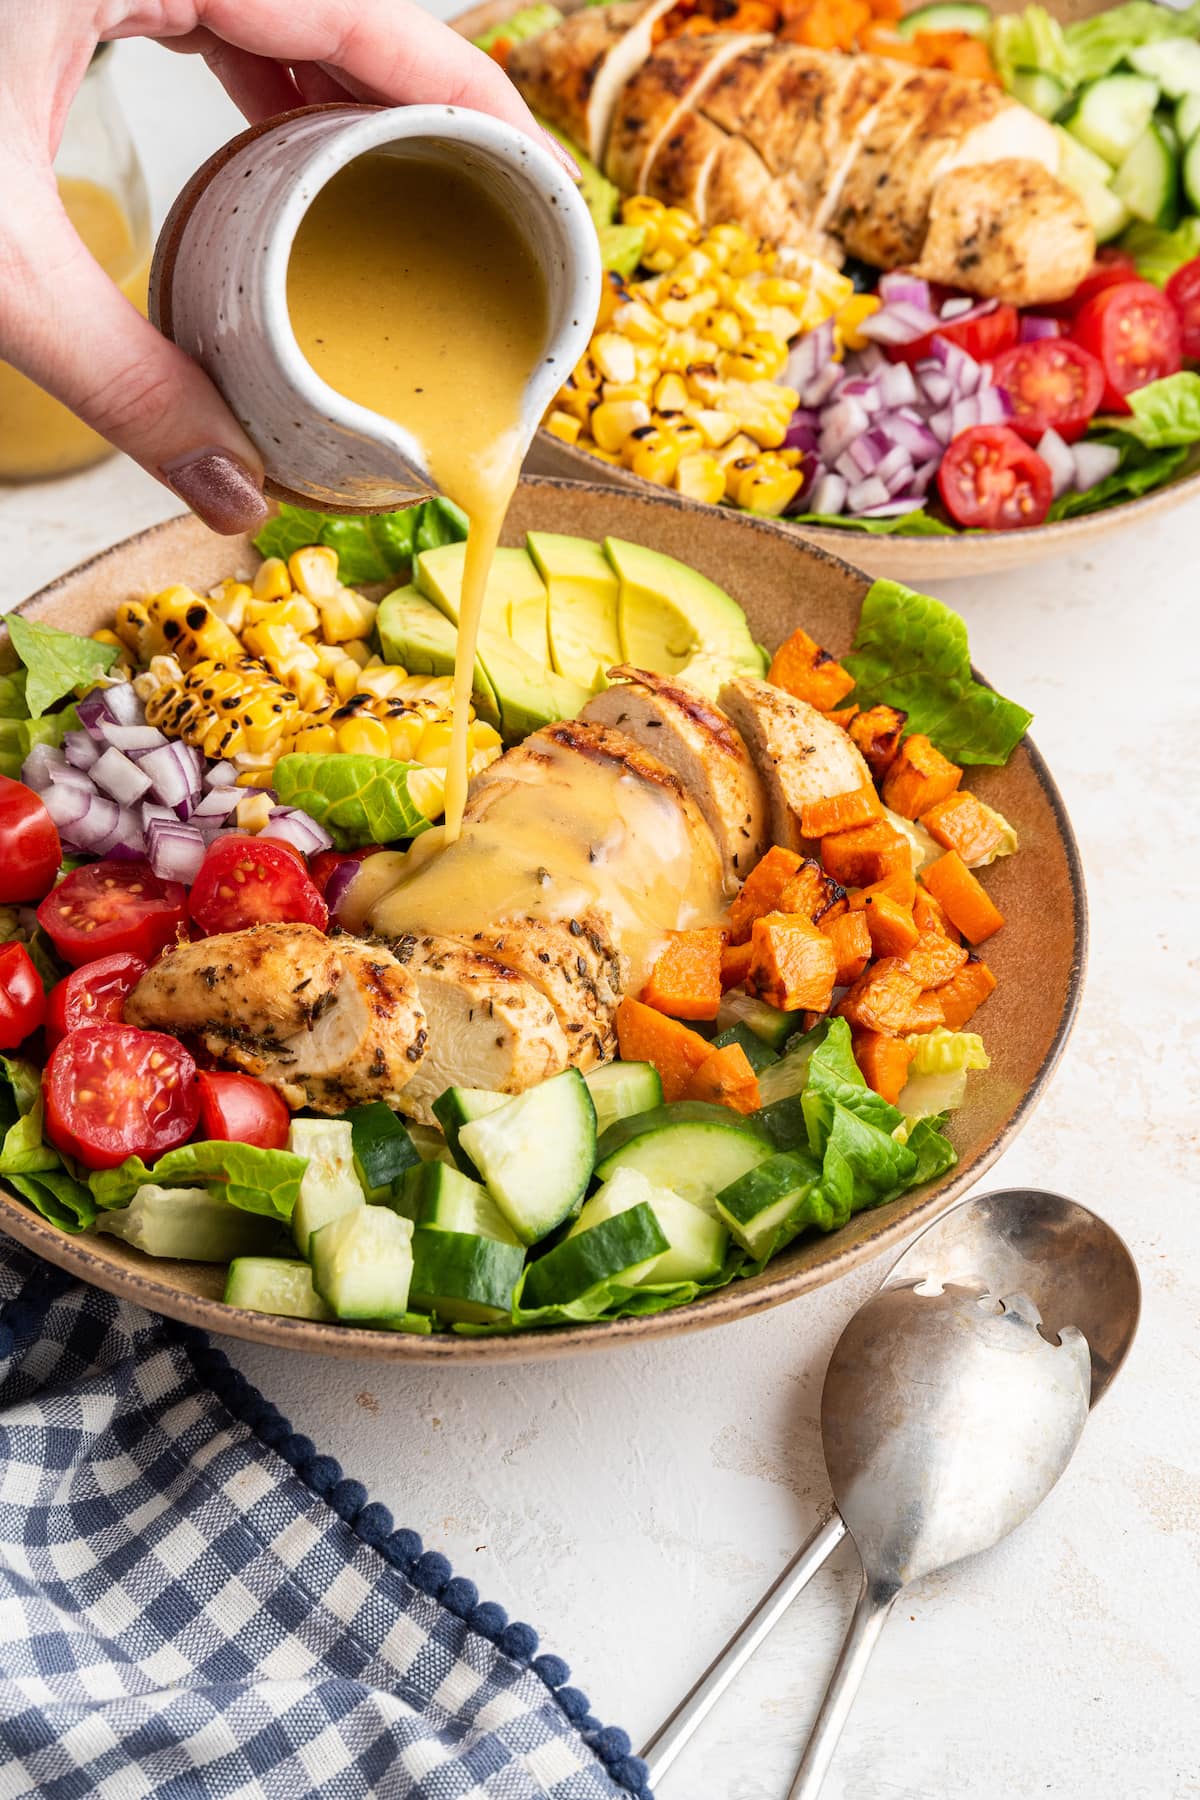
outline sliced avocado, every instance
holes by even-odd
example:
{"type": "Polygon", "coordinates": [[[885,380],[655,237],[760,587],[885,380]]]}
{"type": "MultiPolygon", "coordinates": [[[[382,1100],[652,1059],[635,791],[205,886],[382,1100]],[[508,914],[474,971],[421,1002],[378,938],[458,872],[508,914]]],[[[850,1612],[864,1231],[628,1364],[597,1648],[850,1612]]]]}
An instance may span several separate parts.
{"type": "MultiPolygon", "coordinates": [[[[520,548],[498,548],[495,552],[482,615],[482,630],[511,637],[516,644],[540,663],[549,664],[546,587],[528,552],[520,548]]],[[[451,620],[458,621],[466,547],[465,543],[447,544],[419,555],[414,566],[414,584],[451,620]]]]}
{"type": "Polygon", "coordinates": [[[642,225],[613,224],[601,225],[598,232],[602,264],[604,269],[622,277],[631,276],[640,262],[646,239],[646,229],[642,225]]]}
{"type": "Polygon", "coordinates": [[[603,551],[620,581],[619,618],[622,653],[626,662],[659,673],[678,674],[712,698],[727,679],[737,673],[763,674],[765,665],[761,650],[755,645],[741,607],[712,581],[672,557],[620,539],[607,538],[603,551]]]}
{"type": "MultiPolygon", "coordinates": [[[[381,651],[385,661],[397,664],[412,674],[449,675],[453,673],[457,642],[456,626],[428,599],[411,586],[392,591],[380,604],[376,622],[381,651]]],[[[496,726],[500,724],[501,714],[496,694],[481,661],[477,655],[473,679],[475,703],[479,716],[496,726]]]]}
{"type": "Polygon", "coordinates": [[[618,582],[599,545],[583,539],[560,534],[529,532],[527,546],[547,586],[550,647],[555,670],[595,692],[604,685],[604,671],[622,660],[618,620],[618,582]]]}
{"type": "Polygon", "coordinates": [[[494,633],[481,636],[479,653],[500,706],[500,729],[507,742],[516,742],[550,722],[575,716],[591,696],[592,690],[558,674],[529,656],[508,638],[494,633]]]}

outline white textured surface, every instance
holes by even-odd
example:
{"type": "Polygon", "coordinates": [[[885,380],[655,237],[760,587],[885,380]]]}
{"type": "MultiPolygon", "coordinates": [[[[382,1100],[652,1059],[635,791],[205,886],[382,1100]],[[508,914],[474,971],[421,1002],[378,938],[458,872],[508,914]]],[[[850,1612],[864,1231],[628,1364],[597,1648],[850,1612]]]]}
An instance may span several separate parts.
{"type": "MultiPolygon", "coordinates": [[[[1200,508],[1193,503],[1143,537],[1133,532],[1076,559],[942,589],[966,616],[979,666],[1036,711],[1035,737],[1060,782],[1083,848],[1092,908],[1092,960],[1081,1021],[1046,1101],[987,1185],[1042,1184],[1090,1201],[1127,1237],[1139,1260],[1146,1295],[1141,1336],[1126,1371],[1090,1425],[1069,1476],[1036,1519],[995,1554],[917,1588],[887,1629],[826,1791],[830,1800],[1171,1800],[1200,1793],[1200,1214],[1196,1189],[1200,1010],[1196,548],[1200,508]]],[[[389,1373],[228,1344],[236,1361],[303,1429],[493,1598],[540,1627],[545,1646],[566,1654],[598,1713],[643,1739],[730,1632],[814,1522],[826,1492],[814,1419],[826,1355],[840,1327],[876,1279],[869,1270],[814,1297],[742,1325],[635,1353],[512,1370],[389,1373]]],[[[662,1787],[664,1800],[781,1800],[853,1597],[852,1553],[845,1549],[789,1617],[662,1787]]],[[[82,557],[177,508],[136,469],[113,462],[69,482],[0,492],[0,597],[7,605],[82,557]]],[[[188,171],[237,124],[198,64],[132,44],[120,50],[120,71],[160,212],[188,171]]]]}

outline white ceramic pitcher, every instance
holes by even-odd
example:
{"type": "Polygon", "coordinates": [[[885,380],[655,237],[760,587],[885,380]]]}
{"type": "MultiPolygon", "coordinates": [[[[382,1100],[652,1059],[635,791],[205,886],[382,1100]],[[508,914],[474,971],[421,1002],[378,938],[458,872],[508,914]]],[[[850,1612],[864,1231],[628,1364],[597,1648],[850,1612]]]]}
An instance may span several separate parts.
{"type": "Polygon", "coordinates": [[[368,152],[449,162],[478,181],[509,215],[544,272],[550,322],[546,350],[526,389],[522,414],[526,450],[550,401],[586,349],[600,299],[602,277],[595,229],[578,190],[554,157],[520,131],[490,116],[459,107],[424,105],[388,109],[336,105],[306,108],[249,129],[209,160],[178,197],[160,234],[151,275],[149,312],[154,323],[204,367],[264,457],[269,493],[329,510],[386,511],[434,489],[420,446],[404,428],[326,386],[302,354],[291,328],[286,301],[287,267],[297,228],[317,192],[348,163],[368,152]]]}

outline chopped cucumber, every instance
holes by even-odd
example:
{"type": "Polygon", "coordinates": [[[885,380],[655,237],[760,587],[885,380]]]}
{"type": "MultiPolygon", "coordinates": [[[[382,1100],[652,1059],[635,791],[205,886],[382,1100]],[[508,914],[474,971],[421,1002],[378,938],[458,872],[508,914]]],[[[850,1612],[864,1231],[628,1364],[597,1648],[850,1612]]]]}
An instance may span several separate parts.
{"type": "Polygon", "coordinates": [[[1175,116],[1176,129],[1183,147],[1187,147],[1200,130],[1200,94],[1187,94],[1178,104],[1175,116]]]}
{"type": "Polygon", "coordinates": [[[1182,164],[1182,175],[1183,187],[1189,204],[1193,210],[1200,212],[1200,135],[1191,141],[1184,153],[1182,164]]]}
{"type": "Polygon", "coordinates": [[[1171,230],[1177,221],[1180,177],[1179,160],[1169,144],[1163,130],[1156,121],[1152,121],[1111,180],[1112,191],[1134,217],[1155,226],[1171,230]]]}
{"type": "Polygon", "coordinates": [[[770,1251],[781,1228],[785,1227],[791,1214],[805,1201],[821,1179],[821,1167],[812,1156],[801,1150],[774,1156],[748,1171],[723,1190],[716,1198],[717,1211],[737,1241],[756,1259],[770,1251]]]}
{"type": "Polygon", "coordinates": [[[1059,173],[1062,180],[1079,195],[1089,215],[1098,243],[1107,242],[1118,235],[1130,223],[1130,214],[1108,185],[1112,171],[1107,163],[1074,139],[1065,129],[1055,126],[1061,152],[1059,173]]]}
{"type": "Polygon", "coordinates": [[[461,1231],[420,1227],[412,1234],[412,1262],[411,1305],[435,1313],[449,1322],[489,1323],[510,1315],[514,1289],[524,1266],[524,1249],[519,1245],[461,1231]]]}
{"type": "Polygon", "coordinates": [[[895,24],[894,29],[898,37],[909,39],[920,33],[944,32],[963,33],[977,37],[986,37],[992,25],[992,9],[976,0],[930,0],[930,3],[920,6],[908,13],[895,24]]]}
{"type": "Polygon", "coordinates": [[[663,1096],[661,1079],[656,1069],[649,1063],[615,1061],[589,1071],[584,1078],[596,1109],[598,1136],[615,1120],[649,1110],[662,1104],[663,1096]]]}
{"type": "Polygon", "coordinates": [[[825,1036],[825,1027],[822,1023],[812,1031],[797,1036],[784,1055],[759,1075],[759,1090],[761,1103],[765,1107],[801,1094],[807,1084],[809,1067],[813,1053],[825,1036]]]}
{"type": "Polygon", "coordinates": [[[1190,38],[1179,37],[1164,39],[1141,45],[1127,52],[1126,59],[1137,73],[1154,81],[1168,98],[1177,100],[1186,95],[1200,94],[1200,43],[1190,38]]]}
{"type": "Polygon", "coordinates": [[[650,1204],[642,1203],[619,1213],[579,1235],[566,1238],[528,1268],[520,1303],[527,1308],[566,1304],[580,1299],[601,1285],[620,1279],[622,1286],[634,1286],[670,1246],[650,1204]]]}
{"type": "Polygon", "coordinates": [[[742,1023],[772,1049],[778,1051],[796,1030],[795,1015],[774,1007],[742,991],[735,990],[724,994],[719,1008],[716,1023],[721,1032],[742,1023]]]}
{"type": "Polygon", "coordinates": [[[436,1127],[410,1121],[407,1127],[410,1137],[422,1162],[440,1162],[456,1168],[452,1152],[442,1131],[436,1127]]]}
{"type": "Polygon", "coordinates": [[[634,1168],[659,1187],[664,1187],[715,1217],[713,1203],[717,1193],[744,1172],[769,1156],[773,1148],[760,1126],[730,1109],[701,1102],[679,1101],[609,1126],[597,1148],[596,1176],[606,1182],[621,1168],[634,1168]]]}
{"type": "Polygon", "coordinates": [[[341,1320],[389,1320],[406,1313],[413,1266],[413,1224],[387,1207],[362,1205],[341,1214],[311,1233],[310,1246],[314,1288],[341,1320]]]}
{"type": "Polygon", "coordinates": [[[223,1297],[226,1304],[257,1312],[305,1319],[330,1320],[335,1316],[313,1287],[311,1268],[304,1261],[270,1257],[241,1256],[231,1262],[223,1297]]]}
{"type": "Polygon", "coordinates": [[[475,1166],[522,1243],[536,1243],[577,1210],[590,1181],[596,1150],[596,1110],[581,1073],[572,1067],[460,1128],[460,1148],[475,1166]]]}
{"type": "Polygon", "coordinates": [[[460,1147],[460,1133],[463,1126],[496,1110],[509,1102],[510,1096],[483,1089],[452,1087],[444,1092],[433,1104],[433,1112],[442,1128],[454,1162],[464,1174],[474,1177],[479,1173],[460,1147]]]}
{"type": "Polygon", "coordinates": [[[650,1205],[670,1247],[640,1277],[637,1285],[666,1285],[682,1281],[707,1281],[716,1276],[723,1264],[729,1234],[723,1225],[696,1206],[663,1187],[656,1186],[634,1168],[621,1168],[584,1206],[567,1236],[572,1238],[640,1204],[650,1205]]]}
{"type": "Polygon", "coordinates": [[[1067,132],[1113,167],[1120,165],[1149,125],[1159,99],[1159,82],[1135,74],[1113,74],[1091,83],[1082,89],[1066,123],[1067,132]]]}
{"type": "Polygon", "coordinates": [[[353,1155],[361,1183],[371,1198],[393,1191],[393,1184],[420,1161],[419,1153],[404,1122],[382,1101],[352,1109],[345,1117],[351,1126],[353,1155]]]}
{"type": "Polygon", "coordinates": [[[96,1230],[113,1235],[153,1257],[220,1263],[239,1256],[270,1252],[280,1246],[280,1228],[273,1220],[232,1207],[223,1197],[204,1188],[167,1188],[149,1182],[138,1189],[126,1207],[100,1211],[96,1221],[96,1230]]]}
{"type": "Polygon", "coordinates": [[[777,1054],[747,1024],[739,1022],[718,1034],[712,1041],[713,1050],[735,1045],[742,1048],[753,1070],[758,1074],[779,1060],[777,1054]]]}
{"type": "Polygon", "coordinates": [[[510,1245],[517,1245],[520,1241],[486,1189],[457,1170],[440,1163],[430,1163],[409,1172],[405,1179],[398,1209],[420,1227],[454,1233],[468,1234],[510,1245]]]}
{"type": "Polygon", "coordinates": [[[1048,120],[1053,120],[1062,109],[1069,98],[1070,90],[1053,76],[1039,70],[1018,70],[1009,86],[1012,96],[1021,104],[1048,120]]]}
{"type": "Polygon", "coordinates": [[[302,1255],[308,1255],[312,1234],[345,1212],[365,1205],[365,1194],[355,1172],[351,1123],[344,1120],[320,1119],[294,1119],[291,1125],[288,1140],[288,1150],[306,1158],[308,1165],[302,1180],[291,1223],[294,1239],[302,1255]]]}

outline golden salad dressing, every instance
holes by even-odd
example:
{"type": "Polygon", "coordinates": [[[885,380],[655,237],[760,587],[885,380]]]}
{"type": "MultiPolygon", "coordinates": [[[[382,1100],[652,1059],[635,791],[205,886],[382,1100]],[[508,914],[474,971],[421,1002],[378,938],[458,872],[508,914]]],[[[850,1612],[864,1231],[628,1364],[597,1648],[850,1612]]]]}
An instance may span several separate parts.
{"type": "MultiPolygon", "coordinates": [[[[113,453],[113,447],[51,396],[11,366],[0,361],[0,480],[12,481],[48,478],[86,467],[113,453]]],[[[146,310],[150,249],[148,243],[138,243],[129,218],[116,193],[87,179],[59,176],[59,194],[68,216],[92,256],[141,312],[146,310]]]]}
{"type": "Polygon", "coordinates": [[[288,269],[287,303],[298,345],[318,375],[337,392],[403,425],[421,445],[433,480],[470,517],[456,649],[453,726],[445,795],[445,838],[453,843],[460,831],[468,780],[468,726],[476,640],[493,553],[519,473],[523,392],[545,349],[549,321],[545,281],[532,253],[497,203],[466,173],[441,163],[379,153],[363,156],[338,173],[316,196],[296,234],[288,269]]]}

